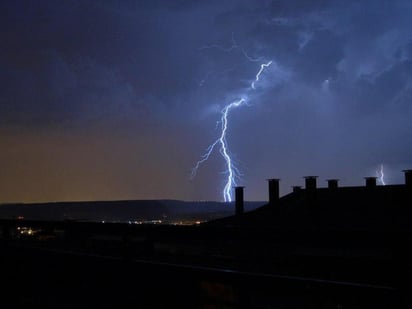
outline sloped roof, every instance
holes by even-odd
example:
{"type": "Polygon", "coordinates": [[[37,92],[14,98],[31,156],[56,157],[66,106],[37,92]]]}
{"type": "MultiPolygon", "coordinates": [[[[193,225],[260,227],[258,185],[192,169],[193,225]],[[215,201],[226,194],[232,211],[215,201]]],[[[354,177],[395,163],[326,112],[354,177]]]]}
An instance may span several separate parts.
{"type": "Polygon", "coordinates": [[[210,225],[216,225],[275,228],[297,230],[303,229],[314,230],[352,230],[389,231],[412,230],[412,190],[404,185],[386,185],[388,186],[364,187],[343,187],[331,189],[327,188],[319,188],[313,191],[305,189],[287,195],[280,198],[275,205],[267,204],[255,210],[241,215],[228,217],[209,222],[210,225]]]}

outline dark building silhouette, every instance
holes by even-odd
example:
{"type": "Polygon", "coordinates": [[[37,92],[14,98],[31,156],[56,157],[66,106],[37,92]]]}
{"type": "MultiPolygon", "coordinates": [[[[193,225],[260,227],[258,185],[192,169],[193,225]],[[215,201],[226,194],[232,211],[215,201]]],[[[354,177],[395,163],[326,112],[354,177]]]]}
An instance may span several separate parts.
{"type": "MultiPolygon", "coordinates": [[[[244,187],[235,187],[235,215],[222,218],[191,226],[157,225],[86,222],[0,220],[0,257],[3,266],[2,275],[7,283],[0,301],[5,306],[18,304],[48,307],[129,307],[137,304],[141,307],[216,308],[322,308],[369,309],[412,308],[410,277],[412,273],[412,255],[409,249],[412,239],[412,170],[405,170],[405,184],[376,186],[376,177],[367,177],[364,186],[338,186],[338,179],[328,179],[325,187],[317,187],[317,176],[305,176],[305,188],[294,186],[292,192],[283,196],[279,196],[279,179],[268,179],[268,203],[250,211],[245,211],[244,187]],[[36,236],[26,234],[29,229],[36,232],[36,236]],[[133,278],[131,285],[126,278],[133,278]]],[[[132,202],[119,202],[107,207],[134,207],[132,202]]]]}
{"type": "Polygon", "coordinates": [[[269,184],[269,202],[265,205],[249,212],[245,212],[241,218],[228,217],[212,221],[206,224],[216,225],[245,226],[265,227],[278,229],[311,230],[325,231],[330,229],[348,231],[360,230],[369,231],[394,231],[407,230],[412,232],[412,197],[411,193],[412,170],[405,170],[405,184],[376,186],[377,177],[365,177],[365,186],[338,186],[338,179],[327,179],[327,187],[317,187],[317,176],[305,176],[305,189],[295,185],[292,192],[284,196],[277,198],[279,187],[279,179],[268,180],[269,184]]]}

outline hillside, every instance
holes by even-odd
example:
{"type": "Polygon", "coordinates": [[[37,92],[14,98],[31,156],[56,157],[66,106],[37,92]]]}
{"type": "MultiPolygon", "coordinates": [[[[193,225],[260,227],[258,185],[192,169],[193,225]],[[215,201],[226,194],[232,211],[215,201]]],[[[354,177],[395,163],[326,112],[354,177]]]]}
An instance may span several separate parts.
{"type": "MultiPolygon", "coordinates": [[[[106,201],[72,202],[36,203],[6,204],[0,205],[0,218],[7,219],[22,217],[29,220],[70,220],[93,221],[109,221],[116,222],[162,220],[168,221],[173,220],[192,219],[205,220],[227,216],[233,214],[234,204],[218,202],[191,202],[175,200],[125,200],[123,201],[106,201]]],[[[246,202],[245,206],[246,210],[251,210],[264,204],[264,202],[246,202]]]]}

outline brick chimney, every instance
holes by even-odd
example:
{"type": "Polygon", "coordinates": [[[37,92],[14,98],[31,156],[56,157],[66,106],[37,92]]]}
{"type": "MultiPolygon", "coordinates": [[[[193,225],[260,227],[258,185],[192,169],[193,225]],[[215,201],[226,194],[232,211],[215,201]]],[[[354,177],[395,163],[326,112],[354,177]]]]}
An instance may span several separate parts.
{"type": "Polygon", "coordinates": [[[302,189],[302,187],[300,186],[292,186],[292,191],[293,193],[297,193],[301,191],[302,189]]]}
{"type": "Polygon", "coordinates": [[[412,189],[412,170],[403,170],[405,177],[405,186],[410,189],[412,189]]]}
{"type": "Polygon", "coordinates": [[[244,213],[244,187],[238,186],[236,187],[235,188],[235,214],[236,216],[240,215],[244,213]]]}
{"type": "Polygon", "coordinates": [[[309,202],[313,203],[316,198],[317,194],[317,177],[319,176],[305,176],[305,192],[306,198],[309,202]]]}
{"type": "Polygon", "coordinates": [[[365,183],[366,187],[370,188],[375,187],[376,187],[377,182],[376,184],[377,177],[365,177],[365,183]]]}
{"type": "Polygon", "coordinates": [[[319,176],[304,176],[305,182],[305,189],[309,191],[315,191],[317,188],[317,177],[319,176]]]}
{"type": "Polygon", "coordinates": [[[337,189],[338,187],[338,183],[339,179],[327,179],[328,187],[330,189],[337,189]]]}
{"type": "Polygon", "coordinates": [[[271,206],[275,206],[276,205],[278,201],[280,196],[279,191],[279,183],[280,179],[268,179],[269,193],[269,203],[271,206]]]}

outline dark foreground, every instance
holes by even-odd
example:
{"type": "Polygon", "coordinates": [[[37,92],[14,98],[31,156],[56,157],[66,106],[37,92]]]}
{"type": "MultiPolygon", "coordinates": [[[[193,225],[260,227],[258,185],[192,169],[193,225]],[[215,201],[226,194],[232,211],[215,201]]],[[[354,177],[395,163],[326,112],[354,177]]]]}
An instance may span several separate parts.
{"type": "Polygon", "coordinates": [[[409,288],[410,261],[401,243],[411,244],[405,235],[333,234],[318,236],[307,233],[289,235],[275,234],[257,230],[242,231],[213,229],[202,227],[145,226],[133,227],[126,225],[2,221],[1,245],[0,250],[1,293],[0,306],[4,308],[40,306],[44,308],[141,308],[154,307],[209,308],[411,308],[409,288]],[[16,231],[23,227],[32,226],[34,235],[19,235],[16,231]]]}

